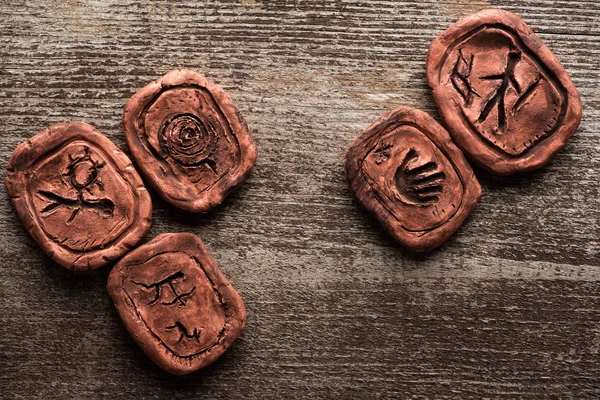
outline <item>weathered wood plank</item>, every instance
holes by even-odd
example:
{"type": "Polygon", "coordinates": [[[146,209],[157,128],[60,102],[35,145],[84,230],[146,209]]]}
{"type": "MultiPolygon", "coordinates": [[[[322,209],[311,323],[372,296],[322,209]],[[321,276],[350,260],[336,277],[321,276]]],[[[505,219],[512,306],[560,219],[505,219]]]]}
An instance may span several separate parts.
{"type": "Polygon", "coordinates": [[[194,395],[212,398],[318,397],[441,398],[600,398],[600,312],[599,308],[600,256],[600,3],[594,0],[530,0],[521,2],[476,0],[322,1],[190,1],[44,0],[33,2],[8,0],[0,2],[0,177],[3,181],[9,153],[21,142],[54,122],[72,119],[90,122],[126,151],[120,123],[123,104],[137,89],[175,67],[194,68],[229,91],[246,117],[259,148],[259,160],[248,181],[221,206],[206,216],[193,216],[171,208],[154,194],[154,224],[148,239],[164,232],[187,231],[198,233],[248,305],[248,327],[237,344],[221,361],[203,372],[182,378],[170,377],[151,363],[128,337],[104,289],[108,270],[75,276],[49,260],[26,233],[2,189],[0,193],[0,317],[0,398],[189,398],[194,395]],[[425,58],[430,41],[457,18],[492,5],[519,13],[558,56],[580,91],[584,107],[583,123],[566,147],[545,169],[504,179],[476,170],[484,191],[483,198],[463,227],[440,249],[422,257],[409,254],[392,242],[372,216],[361,210],[343,180],[343,153],[354,137],[384,111],[402,104],[420,108],[437,116],[425,79],[425,58]]]}

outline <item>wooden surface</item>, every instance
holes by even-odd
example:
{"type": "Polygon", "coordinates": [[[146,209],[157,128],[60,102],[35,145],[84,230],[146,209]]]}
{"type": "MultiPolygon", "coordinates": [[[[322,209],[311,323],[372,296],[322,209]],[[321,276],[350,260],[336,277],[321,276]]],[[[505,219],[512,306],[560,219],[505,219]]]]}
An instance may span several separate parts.
{"type": "Polygon", "coordinates": [[[357,398],[600,398],[600,3],[595,0],[533,1],[436,0],[368,1],[322,0],[317,1],[259,0],[230,1],[4,0],[0,1],[0,179],[4,181],[6,163],[15,146],[54,122],[73,119],[91,123],[127,152],[120,124],[123,104],[139,88],[173,68],[186,67],[200,72],[229,92],[245,115],[259,149],[259,159],[248,181],[208,216],[191,215],[170,207],[153,193],[154,209],[153,226],[147,240],[163,232],[190,231],[200,236],[247,305],[249,324],[239,340],[219,362],[201,372],[183,377],[171,377],[150,362],[127,334],[104,288],[109,268],[78,276],[53,263],[25,232],[3,189],[0,193],[0,398],[28,399],[357,398]],[[501,179],[476,169],[484,192],[480,203],[461,229],[439,250],[420,257],[407,253],[388,237],[374,218],[361,209],[343,179],[343,153],[354,137],[384,112],[403,103],[437,115],[425,80],[425,58],[430,41],[459,17],[489,6],[505,8],[520,14],[562,61],[580,91],[584,107],[582,125],[563,151],[542,171],[501,179]]]}

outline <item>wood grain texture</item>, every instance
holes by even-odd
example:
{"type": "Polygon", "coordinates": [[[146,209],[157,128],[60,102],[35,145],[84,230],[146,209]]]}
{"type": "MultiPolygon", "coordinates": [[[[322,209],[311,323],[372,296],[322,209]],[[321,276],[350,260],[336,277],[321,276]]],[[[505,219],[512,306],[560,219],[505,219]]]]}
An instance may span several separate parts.
{"type": "Polygon", "coordinates": [[[190,231],[199,235],[247,306],[249,324],[240,338],[218,363],[196,374],[178,378],[166,374],[145,357],[124,329],[105,289],[109,268],[78,276],[53,263],[26,233],[3,189],[0,194],[0,399],[231,398],[600,398],[600,33],[600,3],[594,0],[527,0],[518,2],[489,0],[309,1],[271,0],[218,1],[4,0],[0,3],[0,178],[3,182],[7,160],[15,146],[53,123],[73,119],[91,123],[127,152],[120,124],[123,106],[133,92],[177,66],[196,70],[228,91],[246,118],[259,148],[258,162],[249,179],[219,207],[203,217],[172,209],[153,192],[153,226],[146,240],[166,232],[190,231]],[[484,195],[470,218],[444,246],[424,256],[410,255],[389,238],[374,218],[361,209],[344,181],[342,163],[345,149],[376,117],[401,104],[437,114],[425,80],[425,59],[430,41],[460,16],[491,6],[515,11],[536,31],[569,71],[583,99],[583,122],[573,137],[549,165],[536,172],[501,179],[476,168],[484,195]]]}

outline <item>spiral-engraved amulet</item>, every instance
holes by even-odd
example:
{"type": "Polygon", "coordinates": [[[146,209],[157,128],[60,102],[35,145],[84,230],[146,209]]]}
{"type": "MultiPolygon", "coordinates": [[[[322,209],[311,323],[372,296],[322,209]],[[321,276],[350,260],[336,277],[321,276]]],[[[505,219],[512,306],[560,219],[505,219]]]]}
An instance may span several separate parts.
{"type": "Polygon", "coordinates": [[[245,179],[254,165],[257,153],[255,144],[248,131],[248,127],[235,104],[223,90],[195,72],[187,70],[174,70],[138,91],[126,104],[123,119],[124,132],[133,157],[145,177],[164,199],[175,206],[191,212],[207,212],[222,202],[231,189],[245,179]]]}

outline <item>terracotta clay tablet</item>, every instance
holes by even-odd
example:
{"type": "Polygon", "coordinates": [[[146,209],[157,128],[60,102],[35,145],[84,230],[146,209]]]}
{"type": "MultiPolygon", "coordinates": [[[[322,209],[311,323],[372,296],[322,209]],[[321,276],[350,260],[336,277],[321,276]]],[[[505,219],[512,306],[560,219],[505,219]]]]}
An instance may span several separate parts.
{"type": "Polygon", "coordinates": [[[229,191],[246,178],[255,162],[257,153],[255,144],[237,107],[224,91],[195,72],[184,70],[174,70],[137,92],[128,102],[124,109],[123,128],[133,157],[145,177],[164,199],[175,206],[191,212],[207,212],[222,202],[229,191]]]}
{"type": "Polygon", "coordinates": [[[18,214],[30,233],[46,253],[62,266],[74,270],[86,270],[100,267],[120,257],[140,241],[150,228],[152,208],[151,199],[132,163],[111,141],[88,124],[77,122],[68,122],[52,126],[18,146],[8,162],[6,182],[7,191],[18,214]]]}
{"type": "Polygon", "coordinates": [[[222,274],[199,238],[191,233],[161,234],[151,241],[126,255],[111,271],[107,286],[108,291],[126,328],[142,349],[155,363],[168,372],[181,375],[195,371],[212,363],[225,352],[245,327],[246,313],[245,308],[239,295],[222,274]]]}
{"type": "Polygon", "coordinates": [[[503,175],[539,168],[546,163],[561,149],[577,128],[581,119],[581,105],[579,96],[568,74],[553,54],[517,15],[501,10],[485,10],[456,23],[434,40],[430,47],[427,62],[427,78],[443,120],[457,144],[473,161],[492,172],[503,175]]]}
{"type": "Polygon", "coordinates": [[[467,217],[481,196],[481,188],[463,154],[452,142],[448,133],[432,118],[424,112],[406,107],[400,107],[380,117],[353,142],[346,154],[345,172],[349,185],[362,205],[374,214],[387,231],[406,248],[419,252],[428,251],[440,245],[452,235],[467,217]]]}

